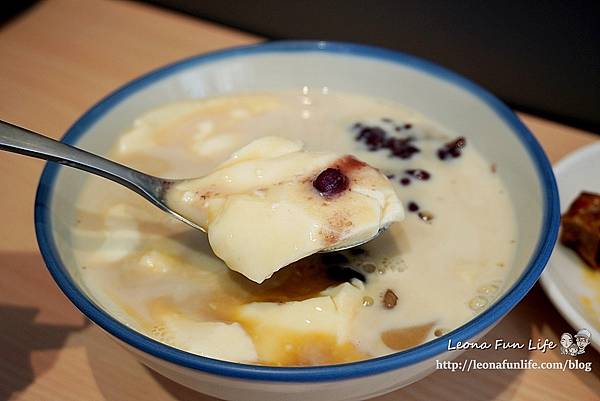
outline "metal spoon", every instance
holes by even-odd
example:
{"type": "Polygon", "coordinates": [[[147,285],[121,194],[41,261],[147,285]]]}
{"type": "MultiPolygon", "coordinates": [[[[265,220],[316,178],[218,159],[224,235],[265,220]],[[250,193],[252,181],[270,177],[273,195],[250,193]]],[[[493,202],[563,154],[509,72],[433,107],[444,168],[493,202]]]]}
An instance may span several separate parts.
{"type": "MultiPolygon", "coordinates": [[[[0,150],[22,154],[59,163],[85,171],[108,179],[118,183],[132,190],[145,198],[159,208],[181,221],[200,231],[207,232],[204,228],[167,206],[165,197],[168,189],[173,185],[187,180],[184,179],[168,179],[156,177],[143,173],[107,159],[64,143],[52,139],[29,130],[0,120],[0,150]]],[[[343,246],[324,249],[320,252],[331,252],[344,250],[363,244],[380,235],[388,227],[382,227],[372,238],[343,246]]]]}

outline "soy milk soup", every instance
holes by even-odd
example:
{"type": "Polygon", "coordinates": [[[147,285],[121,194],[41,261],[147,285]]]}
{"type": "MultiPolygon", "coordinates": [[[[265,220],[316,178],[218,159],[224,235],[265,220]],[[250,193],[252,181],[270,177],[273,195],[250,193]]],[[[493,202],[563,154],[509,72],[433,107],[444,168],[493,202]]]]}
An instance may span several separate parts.
{"type": "Polygon", "coordinates": [[[121,137],[109,155],[112,159],[157,176],[184,178],[208,175],[234,151],[255,140],[269,135],[303,141],[308,150],[351,154],[386,173],[404,207],[405,219],[392,225],[383,236],[358,248],[334,254],[315,254],[287,266],[259,285],[228,269],[212,252],[206,236],[165,214],[134,194],[95,177],[89,177],[78,203],[78,222],[73,228],[73,246],[84,288],[101,307],[130,327],[173,347],[217,359],[249,363],[285,366],[341,363],[385,355],[420,344],[459,327],[490,305],[500,293],[512,263],[517,240],[515,219],[509,197],[491,161],[485,160],[469,141],[402,106],[379,99],[343,93],[308,93],[282,92],[246,94],[170,104],[139,117],[121,137]]]}

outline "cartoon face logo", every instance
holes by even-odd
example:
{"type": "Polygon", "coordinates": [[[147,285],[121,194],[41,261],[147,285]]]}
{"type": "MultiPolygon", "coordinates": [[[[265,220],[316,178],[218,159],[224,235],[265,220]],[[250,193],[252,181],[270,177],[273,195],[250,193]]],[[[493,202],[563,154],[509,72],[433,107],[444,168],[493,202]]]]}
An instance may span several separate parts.
{"type": "Polygon", "coordinates": [[[568,354],[568,350],[569,348],[573,343],[573,338],[571,334],[569,333],[564,333],[561,335],[560,344],[561,344],[560,349],[561,354],[568,354]]]}
{"type": "Polygon", "coordinates": [[[578,331],[579,332],[575,335],[575,339],[578,349],[578,354],[582,354],[585,353],[585,349],[587,345],[589,345],[591,337],[591,333],[586,329],[582,329],[578,331]]]}
{"type": "Polygon", "coordinates": [[[568,349],[568,354],[571,356],[576,356],[578,353],[578,347],[574,344],[572,344],[568,349]]]}
{"type": "Polygon", "coordinates": [[[576,356],[585,353],[585,349],[590,342],[591,337],[591,333],[586,329],[581,329],[574,337],[569,333],[562,333],[560,340],[560,353],[564,355],[576,356]]]}

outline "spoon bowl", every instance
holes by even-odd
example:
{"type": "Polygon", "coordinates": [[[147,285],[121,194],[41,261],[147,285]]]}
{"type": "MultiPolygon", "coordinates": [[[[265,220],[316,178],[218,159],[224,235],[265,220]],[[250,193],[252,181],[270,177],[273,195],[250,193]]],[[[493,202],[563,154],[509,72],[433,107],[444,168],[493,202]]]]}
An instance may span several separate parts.
{"type": "Polygon", "coordinates": [[[318,253],[326,253],[337,252],[353,248],[362,245],[375,239],[379,237],[389,228],[390,224],[387,224],[379,228],[379,229],[373,236],[366,239],[355,242],[348,244],[336,247],[332,247],[323,249],[318,253]]]}

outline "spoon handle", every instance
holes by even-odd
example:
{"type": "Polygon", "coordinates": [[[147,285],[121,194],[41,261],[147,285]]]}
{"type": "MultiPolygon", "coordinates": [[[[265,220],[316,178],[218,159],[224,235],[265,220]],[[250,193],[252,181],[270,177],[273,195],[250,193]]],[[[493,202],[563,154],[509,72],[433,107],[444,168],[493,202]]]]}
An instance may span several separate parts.
{"type": "Polygon", "coordinates": [[[0,120],[0,150],[8,151],[55,162],[79,169],[109,179],[127,187],[155,203],[161,199],[164,181],[160,179],[143,173],[107,159],[72,146],[41,135],[26,129],[0,120]]]}

